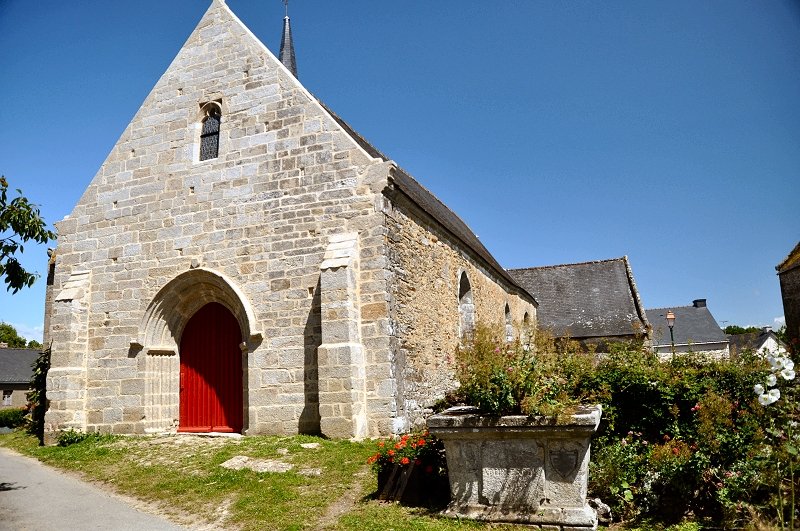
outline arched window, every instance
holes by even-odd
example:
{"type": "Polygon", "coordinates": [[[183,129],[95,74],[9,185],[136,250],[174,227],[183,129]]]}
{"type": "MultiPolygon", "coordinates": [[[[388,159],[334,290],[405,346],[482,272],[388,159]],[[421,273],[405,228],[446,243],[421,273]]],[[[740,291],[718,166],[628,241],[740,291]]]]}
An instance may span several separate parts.
{"type": "Polygon", "coordinates": [[[219,141],[221,118],[221,111],[218,105],[211,103],[204,106],[205,115],[202,121],[202,127],[200,141],[200,155],[199,160],[202,161],[217,158],[219,150],[219,141]]]}
{"type": "Polygon", "coordinates": [[[504,313],[505,321],[505,329],[506,341],[509,342],[513,341],[513,326],[510,308],[506,302],[504,313]]]}
{"type": "Polygon", "coordinates": [[[529,313],[526,311],[524,314],[523,318],[521,334],[521,341],[526,347],[532,337],[530,317],[529,313]]]}
{"type": "Polygon", "coordinates": [[[466,272],[462,272],[460,277],[459,286],[459,337],[463,339],[469,335],[474,330],[475,322],[473,297],[470,283],[466,274],[466,272]]]}

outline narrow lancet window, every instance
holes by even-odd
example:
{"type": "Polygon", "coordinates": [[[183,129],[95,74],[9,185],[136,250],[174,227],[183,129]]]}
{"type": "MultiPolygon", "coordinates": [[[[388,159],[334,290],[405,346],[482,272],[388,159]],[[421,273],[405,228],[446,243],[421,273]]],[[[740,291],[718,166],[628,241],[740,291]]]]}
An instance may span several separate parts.
{"type": "Polygon", "coordinates": [[[215,105],[207,105],[206,112],[202,124],[200,151],[200,160],[202,161],[217,158],[219,151],[219,141],[221,118],[221,113],[219,108],[215,105]]]}
{"type": "Polygon", "coordinates": [[[462,339],[469,338],[474,330],[475,324],[475,310],[471,286],[468,278],[465,272],[462,272],[460,277],[459,286],[459,337],[462,339]]]}

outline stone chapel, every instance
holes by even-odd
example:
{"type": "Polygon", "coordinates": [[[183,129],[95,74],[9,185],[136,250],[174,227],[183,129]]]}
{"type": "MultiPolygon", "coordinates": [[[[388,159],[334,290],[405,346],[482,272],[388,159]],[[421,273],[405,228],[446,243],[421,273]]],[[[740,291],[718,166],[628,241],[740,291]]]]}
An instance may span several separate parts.
{"type": "Polygon", "coordinates": [[[71,213],[57,224],[58,244],[51,256],[46,299],[45,341],[52,344],[52,366],[48,375],[46,429],[50,436],[62,429],[117,433],[191,432],[236,432],[246,434],[320,433],[330,437],[360,438],[402,433],[421,423],[431,406],[453,386],[451,356],[462,335],[479,320],[508,327],[536,322],[537,301],[504,270],[459,217],[306,90],[298,80],[288,15],[279,60],[250,32],[222,0],[215,0],[131,121],[71,213]]]}

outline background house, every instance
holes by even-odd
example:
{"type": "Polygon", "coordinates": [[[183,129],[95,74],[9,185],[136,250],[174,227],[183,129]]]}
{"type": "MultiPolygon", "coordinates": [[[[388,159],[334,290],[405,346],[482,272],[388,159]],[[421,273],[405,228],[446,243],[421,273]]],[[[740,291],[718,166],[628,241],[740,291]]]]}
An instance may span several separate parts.
{"type": "Polygon", "coordinates": [[[754,352],[761,353],[765,351],[772,354],[776,354],[786,350],[786,344],[780,340],[771,327],[764,327],[758,332],[753,332],[741,334],[727,334],[731,357],[740,354],[747,350],[754,352]]]}
{"type": "Polygon", "coordinates": [[[681,306],[669,308],[646,309],[647,318],[652,328],[652,342],[655,352],[662,358],[670,357],[673,349],[670,332],[666,318],[667,313],[670,309],[676,315],[672,332],[674,337],[674,353],[694,352],[720,357],[729,356],[729,343],[728,339],[707,307],[705,299],[696,299],[691,306],[681,306]]]}
{"type": "Polygon", "coordinates": [[[4,343],[0,343],[0,390],[2,390],[2,396],[0,403],[0,408],[17,408],[24,407],[27,403],[26,393],[30,390],[30,384],[33,374],[32,366],[39,354],[39,350],[20,348],[7,348],[4,343]]]}
{"type": "Polygon", "coordinates": [[[587,345],[592,345],[603,351],[610,342],[627,341],[649,337],[649,324],[638,293],[627,256],[619,258],[579,263],[517,269],[510,269],[509,273],[519,284],[536,297],[538,304],[538,321],[540,329],[548,330],[557,337],[568,337],[587,345]]]}
{"type": "Polygon", "coordinates": [[[789,254],[776,268],[780,283],[781,289],[788,342],[796,351],[800,342],[800,241],[789,254]]]}

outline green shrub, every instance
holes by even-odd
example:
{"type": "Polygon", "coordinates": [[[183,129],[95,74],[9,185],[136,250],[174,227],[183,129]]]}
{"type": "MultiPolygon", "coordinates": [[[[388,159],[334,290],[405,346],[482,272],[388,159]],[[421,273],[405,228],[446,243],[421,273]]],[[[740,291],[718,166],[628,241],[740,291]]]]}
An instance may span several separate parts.
{"type": "Polygon", "coordinates": [[[769,440],[772,421],[767,410],[759,404],[753,389],[769,372],[769,366],[763,358],[749,355],[733,360],[713,360],[697,355],[682,355],[662,364],[648,349],[625,345],[615,347],[577,387],[580,395],[603,404],[603,416],[597,437],[593,443],[589,491],[610,505],[619,519],[650,518],[665,524],[677,521],[688,514],[722,526],[743,525],[758,515],[765,521],[773,517],[776,504],[774,487],[779,481],[774,472],[777,446],[769,440]]]}
{"type": "Polygon", "coordinates": [[[85,440],[92,438],[97,438],[98,434],[90,434],[75,430],[71,428],[69,429],[60,431],[57,437],[57,445],[61,447],[65,447],[83,442],[85,440]]]}
{"type": "Polygon", "coordinates": [[[28,433],[37,437],[40,445],[44,445],[44,419],[48,405],[46,397],[46,381],[51,362],[51,347],[48,348],[39,354],[33,365],[33,376],[31,382],[31,389],[27,394],[30,411],[26,419],[26,429],[28,433]]]}
{"type": "Polygon", "coordinates": [[[478,324],[468,340],[458,347],[456,354],[456,377],[460,384],[456,393],[456,400],[478,407],[485,413],[493,415],[525,414],[551,416],[570,412],[582,402],[576,391],[577,385],[591,369],[591,357],[568,351],[543,332],[537,333],[533,342],[506,341],[504,330],[478,324]]]}
{"type": "Polygon", "coordinates": [[[27,409],[25,408],[8,408],[6,409],[0,409],[0,427],[15,428],[23,424],[25,413],[26,415],[27,409]]]}

